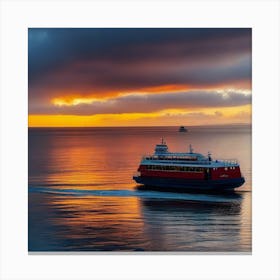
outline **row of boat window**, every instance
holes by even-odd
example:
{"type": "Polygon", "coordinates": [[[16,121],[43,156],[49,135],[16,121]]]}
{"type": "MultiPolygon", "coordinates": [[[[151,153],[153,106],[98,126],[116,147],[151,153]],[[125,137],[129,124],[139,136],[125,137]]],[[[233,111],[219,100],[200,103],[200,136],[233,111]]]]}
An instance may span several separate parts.
{"type": "Polygon", "coordinates": [[[234,171],[235,167],[225,167],[225,170],[232,169],[233,169],[234,171]]]}
{"type": "Polygon", "coordinates": [[[153,165],[146,165],[146,168],[149,170],[154,170],[175,171],[193,172],[203,172],[204,170],[204,168],[196,167],[189,167],[173,166],[153,165]]]}
{"type": "MultiPolygon", "coordinates": [[[[173,166],[154,165],[153,165],[146,165],[146,169],[151,170],[157,170],[170,171],[176,171],[193,172],[202,172],[206,169],[205,168],[197,167],[173,166]]],[[[225,167],[224,170],[233,169],[234,171],[235,167],[225,167]]],[[[213,170],[217,170],[217,168],[213,168],[213,170]]]]}
{"type": "Polygon", "coordinates": [[[165,157],[157,156],[154,156],[150,157],[146,157],[146,160],[177,160],[182,161],[180,160],[187,161],[197,161],[197,158],[193,157],[194,158],[184,157],[171,157],[163,156],[165,157]]]}
{"type": "MultiPolygon", "coordinates": [[[[233,167],[225,167],[224,170],[227,171],[229,169],[234,170],[235,169],[234,165],[233,167]]],[[[217,170],[219,168],[213,168],[213,170],[217,170]]]]}

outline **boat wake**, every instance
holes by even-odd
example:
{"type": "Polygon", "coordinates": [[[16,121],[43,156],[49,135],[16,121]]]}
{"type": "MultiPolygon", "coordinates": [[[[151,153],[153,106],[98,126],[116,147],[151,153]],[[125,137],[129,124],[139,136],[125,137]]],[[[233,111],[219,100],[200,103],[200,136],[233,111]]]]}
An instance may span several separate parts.
{"type": "Polygon", "coordinates": [[[35,186],[29,186],[29,193],[42,193],[56,195],[66,196],[83,197],[88,196],[119,197],[131,197],[153,199],[167,199],[187,201],[209,202],[212,203],[240,203],[243,195],[235,193],[227,194],[208,194],[178,193],[164,192],[160,191],[144,190],[128,190],[124,189],[114,190],[94,190],[68,189],[59,189],[47,187],[35,186]]]}

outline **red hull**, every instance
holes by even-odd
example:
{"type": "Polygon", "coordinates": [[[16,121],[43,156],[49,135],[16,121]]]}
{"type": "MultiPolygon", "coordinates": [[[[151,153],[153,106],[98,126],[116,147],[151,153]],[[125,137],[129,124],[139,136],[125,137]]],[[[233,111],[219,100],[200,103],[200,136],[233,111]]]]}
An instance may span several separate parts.
{"type": "Polygon", "coordinates": [[[238,167],[229,167],[209,168],[205,168],[201,171],[192,172],[178,171],[152,170],[148,169],[146,165],[140,165],[138,169],[138,170],[141,174],[141,177],[155,177],[170,178],[193,179],[201,180],[210,179],[214,180],[225,179],[240,178],[241,176],[240,168],[238,167]]]}

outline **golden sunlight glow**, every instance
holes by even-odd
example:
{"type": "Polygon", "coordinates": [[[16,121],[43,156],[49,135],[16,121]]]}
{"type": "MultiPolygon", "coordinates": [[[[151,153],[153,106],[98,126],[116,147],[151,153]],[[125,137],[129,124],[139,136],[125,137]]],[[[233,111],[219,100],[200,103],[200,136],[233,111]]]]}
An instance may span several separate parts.
{"type": "Polygon", "coordinates": [[[179,125],[183,123],[187,125],[224,124],[235,123],[251,123],[251,105],[246,105],[242,106],[224,108],[190,109],[186,110],[174,109],[164,110],[159,112],[145,113],[135,113],[113,114],[100,114],[88,116],[70,115],[29,115],[29,127],[81,127],[104,126],[152,126],[179,125]]]}
{"type": "Polygon", "coordinates": [[[248,104],[247,105],[231,107],[226,107],[198,108],[194,108],[186,110],[180,109],[169,109],[161,111],[161,115],[165,115],[174,116],[192,114],[199,113],[203,113],[207,115],[214,115],[218,113],[222,114],[224,118],[225,117],[230,118],[235,116],[238,114],[242,113],[246,113],[251,114],[251,106],[252,105],[248,104]]]}
{"type": "Polygon", "coordinates": [[[133,113],[131,114],[101,114],[90,116],[66,115],[29,115],[29,127],[78,127],[83,126],[81,127],[102,126],[112,126],[133,125],[133,121],[141,119],[147,117],[154,118],[160,115],[157,113],[144,114],[140,113],[133,113]]]}
{"type": "Polygon", "coordinates": [[[103,101],[102,99],[90,98],[83,98],[69,97],[65,97],[61,98],[54,98],[52,101],[52,103],[56,106],[60,106],[58,107],[65,106],[75,106],[81,104],[90,104],[97,101],[101,102],[103,101]]]}
{"type": "Polygon", "coordinates": [[[147,93],[161,93],[176,92],[180,92],[188,90],[191,87],[185,84],[167,84],[165,85],[150,87],[143,88],[139,91],[147,93]]]}
{"type": "Polygon", "coordinates": [[[96,102],[100,102],[108,100],[112,98],[123,96],[134,95],[138,95],[159,93],[176,92],[181,92],[186,90],[189,88],[185,85],[174,85],[165,85],[153,87],[142,88],[136,91],[110,92],[99,94],[101,93],[90,93],[83,97],[81,94],[75,93],[56,93],[57,97],[52,99],[51,102],[53,104],[60,107],[65,106],[75,106],[81,104],[90,104],[96,102]]]}

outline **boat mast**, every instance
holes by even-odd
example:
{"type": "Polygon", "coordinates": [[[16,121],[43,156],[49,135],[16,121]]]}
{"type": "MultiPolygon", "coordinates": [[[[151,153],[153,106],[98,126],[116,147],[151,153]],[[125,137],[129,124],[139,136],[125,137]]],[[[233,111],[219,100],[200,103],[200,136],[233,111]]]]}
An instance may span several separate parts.
{"type": "Polygon", "coordinates": [[[191,154],[193,153],[193,149],[191,143],[189,146],[189,150],[191,154]]]}

